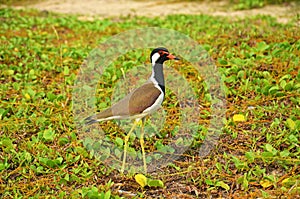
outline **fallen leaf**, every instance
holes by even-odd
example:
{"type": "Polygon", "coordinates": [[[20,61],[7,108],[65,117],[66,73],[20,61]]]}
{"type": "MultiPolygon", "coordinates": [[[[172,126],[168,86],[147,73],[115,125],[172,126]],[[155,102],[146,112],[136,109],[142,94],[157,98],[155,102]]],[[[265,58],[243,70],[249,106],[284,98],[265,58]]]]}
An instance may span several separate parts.
{"type": "Polygon", "coordinates": [[[260,181],[260,184],[263,188],[267,188],[273,185],[274,184],[270,181],[266,179],[260,181]]]}
{"type": "Polygon", "coordinates": [[[31,98],[29,94],[27,93],[26,92],[25,97],[28,101],[30,98],[31,98]]]}
{"type": "Polygon", "coordinates": [[[233,117],[233,121],[236,122],[245,122],[246,120],[244,115],[240,114],[235,114],[233,117]]]}
{"type": "Polygon", "coordinates": [[[142,187],[145,187],[147,184],[147,177],[142,174],[137,174],[136,176],[135,174],[135,179],[138,184],[142,187]]]}

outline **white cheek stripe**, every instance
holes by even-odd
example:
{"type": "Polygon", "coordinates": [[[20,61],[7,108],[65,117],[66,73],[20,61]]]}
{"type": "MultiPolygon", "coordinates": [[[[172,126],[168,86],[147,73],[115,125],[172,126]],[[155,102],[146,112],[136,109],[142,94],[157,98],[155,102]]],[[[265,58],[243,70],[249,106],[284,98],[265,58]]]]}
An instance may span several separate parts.
{"type": "Polygon", "coordinates": [[[152,64],[153,67],[158,59],[159,59],[160,55],[159,53],[154,53],[156,54],[153,54],[151,58],[152,64]]]}

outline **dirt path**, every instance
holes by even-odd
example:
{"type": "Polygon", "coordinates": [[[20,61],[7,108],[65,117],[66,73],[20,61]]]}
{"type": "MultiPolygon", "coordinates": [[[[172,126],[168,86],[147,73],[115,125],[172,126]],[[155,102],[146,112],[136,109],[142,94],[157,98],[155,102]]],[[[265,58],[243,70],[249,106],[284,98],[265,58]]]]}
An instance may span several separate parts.
{"type": "MultiPolygon", "coordinates": [[[[191,1],[183,2],[174,2],[158,0],[150,1],[146,1],[138,0],[140,1],[128,0],[88,0],[84,1],[80,0],[46,0],[35,4],[24,6],[26,7],[62,13],[67,13],[84,15],[87,19],[87,16],[100,16],[101,18],[133,15],[132,16],[138,15],[141,16],[162,16],[170,14],[207,14],[221,16],[241,17],[260,14],[275,16],[279,22],[285,23],[288,21],[299,12],[295,7],[295,4],[289,4],[282,6],[265,6],[264,8],[241,11],[237,11],[229,10],[225,2],[195,2],[191,1]]],[[[20,6],[17,8],[25,8],[20,6]]]]}

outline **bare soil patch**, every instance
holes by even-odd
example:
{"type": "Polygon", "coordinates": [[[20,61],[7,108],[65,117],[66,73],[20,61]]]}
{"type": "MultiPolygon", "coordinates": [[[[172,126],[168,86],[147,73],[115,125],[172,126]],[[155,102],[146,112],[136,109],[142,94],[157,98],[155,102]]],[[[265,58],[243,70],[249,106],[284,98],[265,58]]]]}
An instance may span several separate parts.
{"type": "Polygon", "coordinates": [[[163,16],[171,14],[207,14],[215,16],[225,16],[235,18],[239,18],[247,16],[251,16],[260,14],[263,15],[270,15],[276,17],[281,24],[287,22],[298,13],[300,13],[295,7],[296,5],[292,3],[283,5],[271,5],[260,8],[248,10],[238,10],[238,11],[231,9],[226,1],[210,2],[206,1],[200,2],[189,1],[179,2],[163,1],[159,0],[149,1],[119,0],[90,0],[86,1],[76,0],[47,0],[45,1],[38,2],[24,6],[16,6],[16,8],[33,8],[60,13],[77,14],[84,16],[84,19],[89,19],[96,16],[102,18],[126,16],[145,16],[150,17],[159,16],[163,16]]]}

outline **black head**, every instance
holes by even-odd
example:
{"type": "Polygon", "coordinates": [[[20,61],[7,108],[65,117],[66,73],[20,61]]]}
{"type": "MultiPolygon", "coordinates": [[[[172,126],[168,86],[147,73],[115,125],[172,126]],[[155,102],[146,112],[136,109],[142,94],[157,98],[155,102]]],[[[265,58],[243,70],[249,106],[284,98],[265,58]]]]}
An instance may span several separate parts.
{"type": "Polygon", "coordinates": [[[163,64],[164,61],[169,60],[176,59],[174,60],[178,60],[180,59],[169,53],[169,52],[166,48],[162,47],[158,47],[160,48],[156,48],[151,52],[150,57],[150,59],[152,64],[156,63],[163,64]]]}

